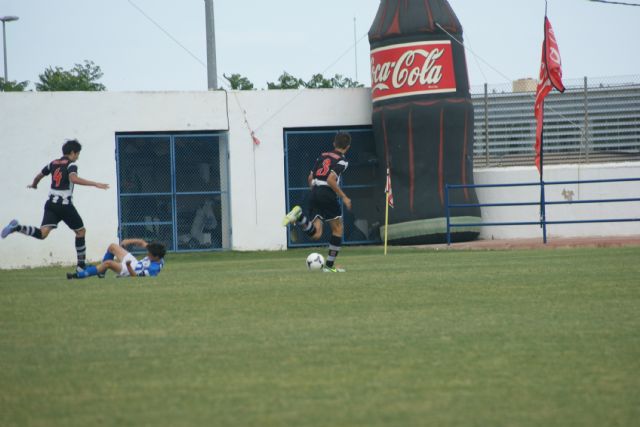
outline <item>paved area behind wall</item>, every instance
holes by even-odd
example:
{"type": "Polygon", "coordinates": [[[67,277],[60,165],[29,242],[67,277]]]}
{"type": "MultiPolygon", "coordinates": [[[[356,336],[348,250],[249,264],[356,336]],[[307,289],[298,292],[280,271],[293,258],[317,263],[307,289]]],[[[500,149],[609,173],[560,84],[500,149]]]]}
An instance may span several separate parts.
{"type": "Polygon", "coordinates": [[[618,236],[578,237],[548,237],[546,245],[543,241],[542,237],[529,239],[484,240],[479,240],[470,242],[454,243],[449,246],[445,244],[427,245],[426,248],[441,249],[480,249],[493,250],[516,249],[551,249],[569,247],[609,247],[636,246],[640,247],[640,235],[635,236],[618,236]]]}

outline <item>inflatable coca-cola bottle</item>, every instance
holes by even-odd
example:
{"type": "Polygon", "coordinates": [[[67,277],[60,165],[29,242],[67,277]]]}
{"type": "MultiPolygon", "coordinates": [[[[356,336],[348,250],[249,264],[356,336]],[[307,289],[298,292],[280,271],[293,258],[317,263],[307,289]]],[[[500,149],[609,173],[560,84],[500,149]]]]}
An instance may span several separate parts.
{"type": "MultiPolygon", "coordinates": [[[[455,14],[446,0],[382,0],[368,35],[371,48],[372,96],[373,108],[372,122],[382,177],[390,167],[395,209],[390,209],[388,238],[391,243],[408,244],[440,242],[446,240],[446,215],[445,184],[473,184],[473,135],[474,121],[464,49],[462,45],[462,28],[455,14]]],[[[480,223],[480,211],[478,207],[451,209],[452,223],[480,223]]],[[[451,204],[478,204],[475,191],[470,188],[450,191],[451,204]]],[[[458,241],[476,239],[478,228],[451,228],[453,239],[458,241]]]]}

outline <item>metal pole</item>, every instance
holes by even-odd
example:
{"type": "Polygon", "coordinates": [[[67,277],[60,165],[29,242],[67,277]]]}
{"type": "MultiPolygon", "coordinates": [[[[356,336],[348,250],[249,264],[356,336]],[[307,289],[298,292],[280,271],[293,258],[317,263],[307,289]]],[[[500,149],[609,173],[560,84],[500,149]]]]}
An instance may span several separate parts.
{"type": "Polygon", "coordinates": [[[451,230],[450,216],[449,195],[449,184],[445,184],[445,191],[446,213],[446,228],[447,242],[447,246],[450,246],[451,242],[451,234],[450,230],[451,230]]]}
{"type": "Polygon", "coordinates": [[[205,0],[206,30],[207,52],[207,66],[208,88],[210,90],[215,90],[218,88],[217,81],[216,46],[215,39],[214,7],[213,0],[205,0]]]}
{"type": "Polygon", "coordinates": [[[18,21],[19,17],[15,16],[0,16],[0,21],[2,21],[3,43],[4,68],[4,79],[6,83],[9,80],[8,75],[7,55],[6,40],[6,31],[5,26],[6,22],[18,21]]]}
{"type": "Polygon", "coordinates": [[[8,82],[7,60],[6,39],[5,22],[3,19],[2,23],[3,33],[3,44],[4,64],[4,77],[5,83],[8,82]]]}
{"type": "MultiPolygon", "coordinates": [[[[546,211],[545,188],[545,183],[542,177],[542,171],[541,174],[540,184],[541,190],[541,217],[540,219],[543,231],[543,243],[546,244],[547,242],[547,230],[546,211]]],[[[542,159],[541,160],[541,171],[542,169],[542,159]]],[[[541,154],[542,152],[542,146],[541,148],[541,154]]],[[[542,157],[542,153],[541,156],[542,157]]]]}
{"type": "MultiPolygon", "coordinates": [[[[541,227],[543,230],[543,243],[546,244],[547,242],[546,204],[545,197],[545,185],[543,176],[544,168],[544,129],[541,133],[540,156],[540,219],[541,227]]],[[[542,114],[544,114],[544,100],[541,106],[542,110],[542,114]]]]}
{"type": "Polygon", "coordinates": [[[484,113],[485,147],[485,161],[487,168],[489,165],[489,142],[488,119],[488,84],[484,82],[484,113]]]}
{"type": "Polygon", "coordinates": [[[588,120],[589,122],[588,105],[588,83],[586,75],[584,78],[584,143],[586,155],[586,162],[589,163],[589,125],[588,120]]]}

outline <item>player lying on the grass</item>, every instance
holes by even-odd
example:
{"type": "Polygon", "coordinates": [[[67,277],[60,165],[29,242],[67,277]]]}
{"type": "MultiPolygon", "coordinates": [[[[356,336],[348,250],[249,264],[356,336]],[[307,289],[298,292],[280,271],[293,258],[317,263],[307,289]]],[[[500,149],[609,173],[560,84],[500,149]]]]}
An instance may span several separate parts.
{"type": "Polygon", "coordinates": [[[110,244],[101,264],[89,266],[83,271],[72,273],[67,273],[67,279],[80,279],[92,276],[104,277],[106,271],[111,270],[121,277],[138,277],[157,276],[163,268],[166,249],[163,244],[155,242],[148,243],[141,239],[125,239],[119,245],[114,243],[110,244]],[[146,257],[139,261],[129,252],[125,249],[126,246],[137,246],[147,249],[146,257]]]}

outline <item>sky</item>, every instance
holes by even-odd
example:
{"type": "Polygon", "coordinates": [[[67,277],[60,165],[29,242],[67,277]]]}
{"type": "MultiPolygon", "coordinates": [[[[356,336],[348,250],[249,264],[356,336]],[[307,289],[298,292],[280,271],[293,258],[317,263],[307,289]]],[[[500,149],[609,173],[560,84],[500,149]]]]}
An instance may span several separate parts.
{"type": "MultiPolygon", "coordinates": [[[[0,0],[0,16],[16,15],[20,20],[6,24],[9,80],[30,81],[32,90],[40,75],[48,67],[72,68],[75,64],[90,60],[101,67],[104,75],[100,81],[111,91],[198,91],[207,89],[205,7],[203,0],[0,0]]],[[[268,82],[275,82],[284,71],[306,81],[319,72],[328,77],[339,74],[370,86],[368,30],[379,6],[379,0],[326,0],[313,2],[302,0],[214,0],[218,83],[225,83],[223,75],[240,74],[248,78],[257,89],[265,89],[268,82]]],[[[545,8],[545,0],[448,0],[463,26],[471,86],[506,84],[511,80],[537,76],[540,58],[545,8]]],[[[548,0],[548,16],[554,28],[561,52],[565,81],[614,76],[640,76],[640,7],[610,5],[584,0],[548,0]]]]}

